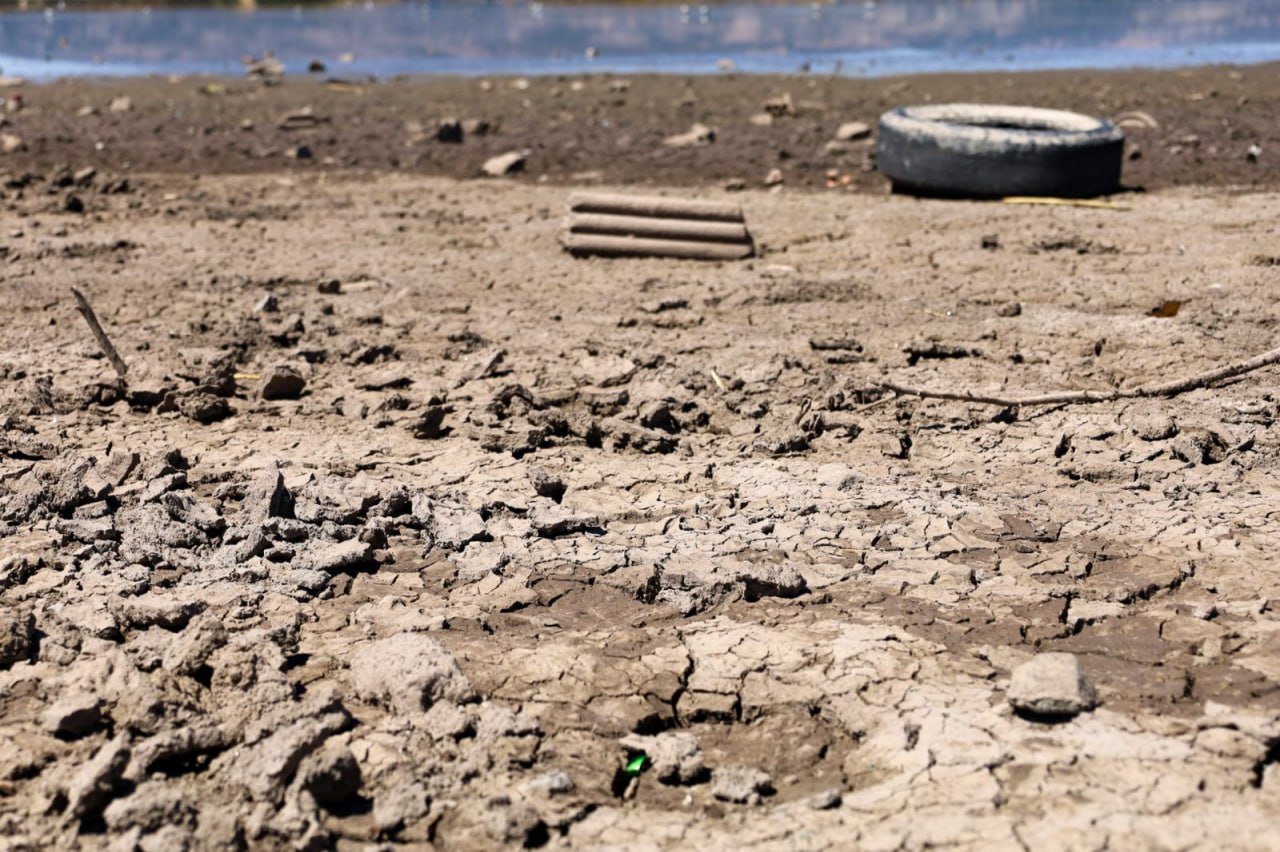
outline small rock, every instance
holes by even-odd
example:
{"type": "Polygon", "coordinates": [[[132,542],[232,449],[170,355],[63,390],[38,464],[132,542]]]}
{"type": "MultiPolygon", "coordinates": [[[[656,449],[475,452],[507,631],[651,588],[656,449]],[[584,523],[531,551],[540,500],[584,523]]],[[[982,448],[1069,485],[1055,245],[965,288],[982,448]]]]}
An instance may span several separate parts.
{"type": "Polygon", "coordinates": [[[483,136],[488,135],[492,128],[489,121],[482,119],[469,119],[462,121],[461,126],[462,132],[467,136],[483,136]]]}
{"type": "Polygon", "coordinates": [[[279,298],[273,293],[266,293],[253,309],[255,313],[274,313],[279,311],[279,298]]]}
{"type": "Polygon", "coordinates": [[[1022,311],[1022,306],[1020,302],[1016,301],[1010,301],[999,306],[996,311],[997,316],[1005,318],[1013,318],[1021,315],[1022,311]]]}
{"type": "Polygon", "coordinates": [[[314,59],[308,63],[308,73],[325,73],[327,69],[326,65],[322,60],[314,59]]]}
{"type": "Polygon", "coordinates": [[[436,130],[436,141],[448,144],[459,144],[463,142],[464,138],[464,129],[461,122],[456,119],[451,118],[442,120],[438,123],[436,130]]]}
{"type": "Polygon", "coordinates": [[[777,186],[783,184],[785,179],[782,171],[777,168],[773,168],[768,172],[763,181],[765,186],[777,186]]]}
{"type": "Polygon", "coordinates": [[[404,632],[372,643],[355,654],[351,662],[351,682],[357,694],[366,700],[386,706],[401,714],[419,713],[440,701],[461,702],[471,698],[474,693],[469,682],[459,669],[452,655],[437,641],[423,634],[404,632]]]}
{"type": "Polygon", "coordinates": [[[695,123],[684,133],[667,137],[662,144],[671,147],[698,147],[708,145],[714,142],[717,134],[715,129],[699,123],[695,123]]]}
{"type": "Polygon", "coordinates": [[[765,112],[764,113],[754,114],[749,117],[748,121],[755,126],[768,127],[773,125],[775,120],[771,113],[765,112]]]}
{"type": "Polygon", "coordinates": [[[484,174],[493,177],[501,177],[523,171],[526,163],[526,154],[514,151],[490,158],[481,166],[484,174]]]}
{"type": "Polygon", "coordinates": [[[1097,706],[1097,700],[1094,688],[1082,670],[1077,656],[1067,653],[1042,653],[1013,670],[1010,685],[1007,692],[1007,701],[1018,711],[1037,716],[1072,716],[1097,706]]]}
{"type": "Polygon", "coordinates": [[[111,100],[108,107],[109,111],[115,113],[122,113],[131,111],[133,106],[130,98],[126,96],[118,96],[111,100]]]}
{"type": "Polygon", "coordinates": [[[773,97],[766,100],[763,104],[763,110],[772,117],[794,116],[796,112],[792,98],[788,92],[782,95],[773,97]]]}
{"type": "Polygon", "coordinates": [[[89,733],[101,723],[101,701],[97,696],[85,694],[65,697],[49,707],[41,716],[41,727],[55,736],[67,739],[74,739],[89,733]]]}
{"type": "Polygon", "coordinates": [[[9,133],[0,134],[0,152],[7,154],[16,152],[25,149],[25,143],[22,137],[9,133]]]}
{"type": "Polygon", "coordinates": [[[1001,246],[998,234],[986,234],[981,237],[980,245],[982,249],[990,251],[998,250],[1001,246]]]}
{"type": "Polygon", "coordinates": [[[739,192],[744,191],[747,187],[747,183],[745,179],[739,177],[737,178],[729,178],[724,184],[725,191],[734,192],[739,192]]]}
{"type": "Polygon", "coordinates": [[[313,158],[313,151],[308,145],[304,144],[288,147],[284,152],[284,156],[289,159],[298,160],[308,160],[313,158]]]}
{"type": "Polygon", "coordinates": [[[1250,145],[1246,152],[1246,160],[1249,162],[1254,163],[1258,162],[1262,154],[1262,148],[1256,143],[1250,145]]]}
{"type": "Polygon", "coordinates": [[[871,127],[866,123],[857,121],[842,123],[837,130],[834,138],[839,141],[853,141],[868,138],[871,134],[871,127]]]}
{"type": "Polygon", "coordinates": [[[67,195],[63,201],[63,208],[65,212],[80,214],[85,211],[85,203],[81,197],[73,193],[67,195]]]}
{"type": "Polygon", "coordinates": [[[712,781],[711,792],[714,797],[721,800],[741,804],[758,804],[762,796],[773,793],[773,782],[771,776],[759,770],[745,767],[727,767],[715,770],[712,781]]]}
{"type": "Polygon", "coordinates": [[[275,400],[296,399],[300,396],[306,385],[306,381],[298,370],[290,365],[281,364],[270,367],[263,373],[260,394],[263,400],[275,400]]]}

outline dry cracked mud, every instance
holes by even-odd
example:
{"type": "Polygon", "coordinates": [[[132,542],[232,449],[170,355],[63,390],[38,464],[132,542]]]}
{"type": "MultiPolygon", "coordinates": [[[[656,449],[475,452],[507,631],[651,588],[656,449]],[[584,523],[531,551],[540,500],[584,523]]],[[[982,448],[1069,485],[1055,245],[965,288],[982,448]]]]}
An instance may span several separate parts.
{"type": "Polygon", "coordinates": [[[568,188],[371,174],[182,177],[161,174],[80,178],[84,212],[64,211],[58,172],[10,179],[0,229],[5,310],[0,387],[0,849],[109,849],[716,848],[1273,848],[1280,779],[1280,637],[1274,569],[1280,437],[1274,369],[1174,398],[1019,410],[886,396],[879,381],[1006,392],[1119,386],[1172,378],[1273,348],[1280,194],[1191,187],[1117,198],[1128,210],[1012,206],[867,195],[740,193],[763,256],[741,263],[573,260],[555,245],[568,188]],[[1044,653],[1074,654],[1098,705],[1055,718],[1013,711],[1006,696],[1013,670],[1044,653]],[[84,289],[131,369],[122,389],[76,311],[68,286],[84,289]],[[1175,317],[1149,315],[1168,300],[1183,302],[1175,317]]]}

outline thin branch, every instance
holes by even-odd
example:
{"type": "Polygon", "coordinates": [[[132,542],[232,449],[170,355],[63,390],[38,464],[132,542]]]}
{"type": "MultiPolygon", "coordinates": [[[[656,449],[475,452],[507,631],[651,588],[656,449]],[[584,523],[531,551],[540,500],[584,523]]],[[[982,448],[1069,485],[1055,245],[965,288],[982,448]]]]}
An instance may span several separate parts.
{"type": "Polygon", "coordinates": [[[1244,361],[1228,364],[1209,371],[1165,383],[1105,391],[1067,391],[1020,397],[1005,397],[986,395],[968,391],[937,391],[906,386],[891,382],[880,383],[880,389],[903,395],[1011,407],[1024,407],[1063,404],[1086,404],[1137,398],[1169,397],[1209,386],[1280,362],[1280,348],[1276,348],[1244,361]]]}
{"type": "Polygon", "coordinates": [[[112,365],[122,383],[126,380],[127,366],[110,340],[84,294],[73,285],[70,289],[77,302],[77,307],[84,318],[100,347],[112,365]]]}

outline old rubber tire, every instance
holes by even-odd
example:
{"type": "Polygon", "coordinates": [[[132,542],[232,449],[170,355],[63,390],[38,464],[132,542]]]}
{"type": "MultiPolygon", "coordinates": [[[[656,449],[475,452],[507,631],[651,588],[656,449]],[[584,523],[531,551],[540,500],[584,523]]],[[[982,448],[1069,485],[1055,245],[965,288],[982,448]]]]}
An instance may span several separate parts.
{"type": "Polygon", "coordinates": [[[1123,132],[1110,122],[1070,112],[1017,106],[949,104],[897,108],[881,116],[877,146],[877,168],[892,180],[895,190],[934,195],[980,197],[1025,196],[1089,197],[1114,192],[1119,186],[1123,149],[1123,132]]]}

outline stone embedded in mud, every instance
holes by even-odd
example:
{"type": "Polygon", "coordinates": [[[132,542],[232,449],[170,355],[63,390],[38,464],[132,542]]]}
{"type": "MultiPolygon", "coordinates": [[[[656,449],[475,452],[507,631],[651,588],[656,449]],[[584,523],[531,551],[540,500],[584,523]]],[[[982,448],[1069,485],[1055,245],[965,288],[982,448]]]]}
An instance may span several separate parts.
{"type": "Polygon", "coordinates": [[[694,736],[686,732],[664,732],[653,736],[631,735],[620,740],[620,744],[633,755],[644,754],[649,758],[653,775],[662,783],[672,785],[694,784],[705,780],[707,771],[701,751],[694,736]]]}
{"type": "Polygon", "coordinates": [[[30,659],[34,653],[37,643],[34,618],[30,611],[11,611],[0,611],[0,670],[7,669],[16,663],[30,659]]]}
{"type": "Polygon", "coordinates": [[[419,633],[400,633],[374,642],[355,654],[351,662],[351,680],[357,695],[366,700],[383,705],[398,713],[409,714],[426,710],[439,701],[468,701],[474,694],[470,683],[460,670],[451,654],[438,641],[419,633]]]}
{"type": "Polygon", "coordinates": [[[746,767],[727,767],[715,770],[713,775],[711,791],[714,797],[721,800],[741,804],[758,804],[763,796],[772,794],[774,790],[771,776],[759,770],[746,767]]]}
{"type": "Polygon", "coordinates": [[[1130,427],[1136,437],[1142,440],[1151,442],[1169,439],[1178,435],[1179,428],[1174,418],[1167,415],[1151,415],[1147,416],[1138,416],[1131,422],[1130,427]]]}
{"type": "Polygon", "coordinates": [[[573,792],[576,788],[576,784],[567,772],[560,770],[542,774],[530,780],[524,784],[524,790],[531,793],[538,793],[551,796],[573,792]]]}
{"type": "Polygon", "coordinates": [[[71,696],[61,699],[47,709],[40,718],[42,728],[55,736],[68,739],[80,737],[94,730],[102,722],[101,701],[97,696],[85,694],[71,696]]]}
{"type": "Polygon", "coordinates": [[[715,141],[717,134],[715,129],[699,123],[695,123],[684,133],[673,135],[665,138],[663,144],[669,147],[699,147],[711,144],[715,141]]]}
{"type": "Polygon", "coordinates": [[[276,400],[295,399],[300,396],[306,385],[306,381],[298,370],[290,365],[281,364],[270,367],[263,373],[260,394],[263,400],[276,400]]]}
{"type": "Polygon", "coordinates": [[[1011,706],[1019,711],[1036,716],[1072,716],[1095,707],[1098,703],[1093,685],[1084,673],[1076,656],[1068,653],[1042,653],[1013,670],[1007,698],[1011,706]]]}

